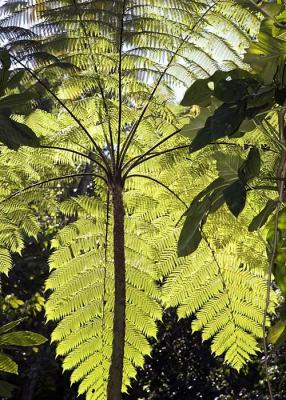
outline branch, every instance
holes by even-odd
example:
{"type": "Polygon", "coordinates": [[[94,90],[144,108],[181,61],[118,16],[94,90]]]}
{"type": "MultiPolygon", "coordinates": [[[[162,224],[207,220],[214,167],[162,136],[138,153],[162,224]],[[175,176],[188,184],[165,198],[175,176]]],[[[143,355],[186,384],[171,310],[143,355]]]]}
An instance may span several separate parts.
{"type": "Polygon", "coordinates": [[[181,129],[178,129],[178,130],[169,135],[162,139],[156,144],[150,148],[145,152],[138,157],[137,161],[134,162],[127,170],[124,175],[124,177],[126,177],[130,171],[138,165],[145,160],[141,161],[141,160],[145,158],[145,156],[149,154],[158,147],[165,142],[177,134],[181,132],[181,129]]]}
{"type": "MultiPolygon", "coordinates": [[[[139,126],[158,88],[163,78],[181,49],[182,45],[186,43],[192,34],[188,34],[182,41],[176,50],[171,57],[170,60],[164,69],[150,95],[137,121],[133,126],[125,141],[123,145],[122,152],[120,156],[120,164],[122,164],[124,160],[126,153],[133,138],[136,133],[139,126]]],[[[195,29],[212,9],[216,5],[215,1],[199,18],[198,20],[193,26],[189,32],[193,32],[195,29]]]]}
{"type": "Polygon", "coordinates": [[[171,189],[169,187],[158,180],[149,176],[140,174],[134,174],[127,176],[126,180],[128,178],[136,177],[140,177],[143,178],[148,179],[160,185],[168,191],[178,200],[187,208],[188,208],[188,205],[171,189]]]}
{"type": "Polygon", "coordinates": [[[82,123],[75,115],[63,102],[38,76],[28,67],[20,60],[15,56],[11,54],[10,56],[26,70],[37,82],[47,90],[68,113],[83,131],[90,140],[99,154],[102,160],[109,170],[109,166],[107,160],[98,144],[97,144],[88,131],[84,126],[82,123]]]}
{"type": "Polygon", "coordinates": [[[0,201],[0,205],[1,204],[29,190],[33,188],[47,183],[64,179],[68,179],[76,177],[89,176],[93,176],[102,179],[107,184],[106,180],[103,176],[94,174],[95,173],[75,173],[77,174],[64,175],[60,177],[50,178],[30,185],[13,193],[4,199],[0,201]]]}

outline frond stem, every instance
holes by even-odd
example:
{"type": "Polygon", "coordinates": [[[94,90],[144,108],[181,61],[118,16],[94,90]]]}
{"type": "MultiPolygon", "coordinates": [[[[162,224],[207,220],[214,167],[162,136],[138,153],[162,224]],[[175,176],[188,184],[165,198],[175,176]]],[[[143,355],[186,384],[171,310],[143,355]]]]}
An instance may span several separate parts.
{"type": "Polygon", "coordinates": [[[0,205],[1,204],[35,187],[48,183],[65,179],[70,179],[70,178],[86,176],[93,176],[102,179],[107,184],[106,180],[103,176],[92,173],[78,173],[74,174],[64,175],[63,176],[51,178],[30,185],[13,193],[4,199],[0,201],[0,205]]]}
{"type": "MultiPolygon", "coordinates": [[[[142,162],[144,162],[161,155],[175,151],[188,148],[190,147],[190,144],[186,145],[184,145],[178,146],[161,151],[162,152],[151,153],[149,157],[144,159],[142,162]]],[[[140,157],[141,156],[138,156],[131,159],[123,166],[123,170],[131,163],[140,157]]]]}
{"type": "Polygon", "coordinates": [[[122,54],[123,42],[124,24],[125,8],[126,4],[126,0],[123,0],[121,18],[120,22],[119,39],[119,53],[118,74],[118,91],[119,89],[118,96],[119,103],[118,114],[118,121],[117,142],[117,147],[116,164],[116,168],[118,168],[118,166],[120,155],[120,146],[121,134],[122,112],[122,54]]]}
{"type": "Polygon", "coordinates": [[[134,178],[136,177],[148,179],[158,184],[164,188],[170,193],[179,201],[187,208],[188,208],[188,205],[180,198],[178,194],[177,194],[171,189],[166,185],[160,181],[152,177],[146,175],[138,174],[133,174],[126,177],[129,178],[134,178]]]}
{"type": "Polygon", "coordinates": [[[15,56],[11,54],[10,56],[26,70],[37,82],[47,90],[47,92],[51,94],[57,101],[67,112],[83,131],[90,140],[99,154],[102,160],[109,170],[109,166],[107,160],[98,144],[96,142],[82,123],[76,116],[64,103],[39,77],[28,67],[20,60],[15,56]]]}
{"type": "Polygon", "coordinates": [[[127,170],[124,175],[125,178],[131,170],[144,161],[145,156],[151,153],[158,147],[162,144],[170,139],[177,134],[181,132],[181,129],[179,129],[162,139],[149,149],[138,157],[137,161],[134,162],[127,170]]]}
{"type": "MultiPolygon", "coordinates": [[[[168,63],[162,72],[153,89],[137,121],[134,125],[127,137],[123,145],[122,152],[120,156],[120,164],[122,164],[124,160],[126,154],[131,143],[133,138],[135,135],[140,124],[146,113],[153,98],[165,75],[175,59],[182,47],[190,38],[191,34],[189,33],[182,41],[176,50],[172,55],[168,63]]],[[[190,30],[192,33],[196,28],[210,11],[215,7],[216,3],[215,1],[211,6],[209,6],[205,12],[199,17],[198,21],[196,21],[190,30]]]]}
{"type": "Polygon", "coordinates": [[[108,176],[108,173],[104,166],[93,158],[85,154],[78,151],[63,147],[57,146],[44,145],[40,145],[40,148],[56,150],[69,152],[80,156],[87,159],[92,162],[94,163],[103,169],[108,176]]]}
{"type": "Polygon", "coordinates": [[[77,4],[76,0],[72,0],[74,4],[76,10],[77,10],[79,18],[84,34],[87,39],[88,43],[87,44],[93,62],[94,70],[96,74],[96,77],[100,93],[103,102],[103,106],[107,117],[110,140],[110,143],[105,133],[103,131],[105,139],[107,143],[107,146],[109,149],[113,165],[114,171],[115,169],[115,160],[114,147],[112,130],[110,121],[109,112],[106,99],[99,75],[98,69],[96,63],[91,46],[90,47],[89,39],[82,16],[77,4]]]}

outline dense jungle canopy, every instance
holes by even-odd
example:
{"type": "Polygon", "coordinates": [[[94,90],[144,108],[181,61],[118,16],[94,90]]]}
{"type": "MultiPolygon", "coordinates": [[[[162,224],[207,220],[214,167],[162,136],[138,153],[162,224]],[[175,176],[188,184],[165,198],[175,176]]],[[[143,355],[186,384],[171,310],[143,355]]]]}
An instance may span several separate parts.
{"type": "Polygon", "coordinates": [[[286,286],[286,3],[281,0],[0,0],[0,379],[0,397],[4,399],[27,400],[187,400],[285,399],[286,286]]]}

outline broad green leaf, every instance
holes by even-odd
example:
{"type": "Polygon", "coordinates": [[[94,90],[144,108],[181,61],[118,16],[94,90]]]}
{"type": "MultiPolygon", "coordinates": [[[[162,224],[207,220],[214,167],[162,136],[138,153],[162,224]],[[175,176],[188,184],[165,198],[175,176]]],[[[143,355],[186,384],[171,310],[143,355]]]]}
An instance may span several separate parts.
{"type": "Polygon", "coordinates": [[[211,182],[205,189],[204,189],[197,195],[194,198],[190,207],[186,212],[185,214],[186,216],[190,214],[192,209],[193,204],[197,202],[207,195],[212,193],[213,191],[222,187],[224,187],[225,183],[224,179],[223,179],[220,177],[211,182]]]}
{"type": "Polygon", "coordinates": [[[202,108],[199,115],[192,120],[188,124],[184,125],[180,133],[184,136],[185,136],[193,140],[197,134],[200,129],[204,128],[205,125],[207,120],[214,113],[208,108],[202,108]]]}
{"type": "Polygon", "coordinates": [[[279,250],[277,251],[277,255],[275,260],[276,262],[275,264],[273,273],[275,278],[275,281],[280,290],[286,300],[286,268],[284,258],[285,260],[285,249],[283,246],[283,258],[282,262],[280,262],[279,257],[279,250]]]}
{"type": "Polygon", "coordinates": [[[211,97],[212,91],[208,85],[208,79],[197,79],[193,84],[186,92],[180,104],[183,106],[189,106],[198,105],[202,107],[206,107],[210,105],[211,103],[211,97]]]}
{"type": "Polygon", "coordinates": [[[13,113],[17,113],[22,106],[26,104],[31,100],[35,98],[34,94],[30,92],[25,92],[18,94],[14,94],[7,96],[4,97],[0,99],[0,111],[4,109],[10,109],[13,113]]]}
{"type": "Polygon", "coordinates": [[[3,398],[9,398],[13,397],[13,391],[18,387],[6,381],[0,380],[0,396],[3,398]]]}
{"type": "Polygon", "coordinates": [[[269,108],[273,105],[274,101],[275,91],[275,87],[272,85],[262,85],[258,90],[253,92],[252,94],[248,96],[247,101],[247,108],[250,109],[254,107],[256,108],[265,106],[265,105],[269,107],[269,108]]]}
{"type": "Polygon", "coordinates": [[[2,335],[2,334],[7,332],[11,330],[17,326],[23,321],[25,320],[25,318],[21,318],[15,321],[10,322],[0,327],[0,335],[2,335]]]}
{"type": "MultiPolygon", "coordinates": [[[[225,201],[223,193],[225,189],[230,185],[230,182],[223,179],[219,177],[211,183],[194,198],[191,205],[184,215],[188,216],[195,212],[199,201],[203,198],[206,198],[203,200],[209,203],[208,213],[211,213],[216,211],[223,205],[225,201]]],[[[205,214],[204,220],[206,216],[205,214]]]]}
{"type": "Polygon", "coordinates": [[[205,127],[199,131],[197,135],[191,143],[190,147],[191,151],[196,151],[204,147],[210,143],[226,136],[230,136],[238,130],[241,124],[245,117],[246,106],[245,102],[241,102],[237,104],[229,104],[227,103],[222,105],[214,112],[213,116],[209,117],[206,122],[205,127]]]}
{"type": "Polygon", "coordinates": [[[256,125],[254,121],[251,119],[245,119],[240,126],[238,133],[239,134],[234,134],[233,133],[232,138],[239,137],[239,135],[242,136],[247,132],[250,132],[256,129],[256,125]]]}
{"type": "Polygon", "coordinates": [[[265,19],[261,25],[260,32],[258,36],[258,41],[252,41],[250,46],[247,52],[245,57],[245,61],[249,63],[255,70],[261,78],[266,84],[272,84],[274,76],[277,70],[279,65],[285,57],[286,53],[286,47],[285,42],[277,38],[274,38],[272,34],[273,25],[273,21],[269,19],[265,19]]]}
{"type": "Polygon", "coordinates": [[[269,217],[276,208],[277,204],[277,201],[273,200],[268,200],[266,206],[262,209],[258,215],[254,217],[248,228],[249,231],[252,232],[261,228],[267,221],[269,217]]]}
{"type": "Polygon", "coordinates": [[[285,342],[286,338],[286,321],[280,320],[281,321],[277,321],[271,328],[270,326],[269,332],[267,336],[267,342],[271,344],[275,345],[276,348],[283,344],[285,342]]]}
{"type": "Polygon", "coordinates": [[[40,345],[46,342],[47,340],[46,338],[39,334],[33,332],[27,331],[16,331],[18,332],[14,332],[6,333],[0,336],[0,346],[6,345],[25,346],[35,346],[40,345]]]}
{"type": "Polygon", "coordinates": [[[242,99],[247,95],[248,91],[248,86],[249,84],[247,79],[243,80],[244,79],[234,79],[232,80],[222,80],[218,82],[215,86],[214,91],[214,96],[220,100],[227,103],[235,103],[242,99]]]}
{"type": "Polygon", "coordinates": [[[241,165],[243,161],[243,160],[239,155],[235,154],[227,154],[217,151],[214,155],[214,157],[216,161],[216,166],[218,173],[218,175],[226,181],[230,182],[238,179],[238,170],[241,165]]]}
{"type": "Polygon", "coordinates": [[[211,204],[209,209],[209,213],[213,213],[217,211],[225,202],[224,194],[223,193],[225,188],[229,186],[229,182],[225,182],[223,186],[219,189],[217,190],[210,196],[210,200],[211,204]]]}
{"type": "Polygon", "coordinates": [[[251,148],[246,159],[238,170],[238,175],[243,184],[259,175],[261,164],[260,154],[258,149],[254,147],[255,148],[251,148]]]}
{"type": "Polygon", "coordinates": [[[200,229],[204,218],[207,212],[210,205],[208,197],[204,197],[206,198],[202,201],[197,203],[193,203],[190,207],[186,214],[187,216],[185,221],[179,238],[177,252],[179,257],[183,257],[188,255],[194,252],[198,247],[202,238],[200,229]]]}
{"type": "Polygon", "coordinates": [[[0,352],[0,371],[8,373],[18,374],[18,365],[8,356],[2,352],[1,354],[0,352]]]}
{"type": "Polygon", "coordinates": [[[227,71],[216,71],[213,75],[208,78],[196,80],[192,85],[186,92],[182,101],[181,100],[181,105],[185,106],[189,106],[198,105],[202,107],[208,107],[211,103],[211,96],[215,96],[214,90],[212,90],[212,85],[214,89],[218,82],[225,81],[228,79],[236,79],[238,78],[249,77],[249,72],[238,69],[227,71]]]}
{"type": "Polygon", "coordinates": [[[13,120],[6,114],[0,113],[0,141],[6,145],[11,149],[17,150],[21,145],[32,146],[30,147],[35,147],[39,146],[39,140],[33,131],[27,126],[23,124],[13,120]]]}
{"type": "Polygon", "coordinates": [[[229,209],[235,217],[239,217],[238,216],[244,208],[246,200],[246,190],[244,186],[240,180],[237,180],[225,189],[223,193],[224,193],[224,197],[226,202],[229,209]]]}

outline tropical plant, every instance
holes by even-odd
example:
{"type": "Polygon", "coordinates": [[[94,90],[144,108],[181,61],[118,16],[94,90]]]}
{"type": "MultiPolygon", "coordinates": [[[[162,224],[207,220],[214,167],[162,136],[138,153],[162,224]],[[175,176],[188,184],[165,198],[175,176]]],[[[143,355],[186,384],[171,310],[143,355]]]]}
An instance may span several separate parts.
{"type": "MultiPolygon", "coordinates": [[[[57,208],[71,223],[59,231],[53,243],[55,250],[50,260],[52,272],[46,285],[52,293],[46,307],[48,318],[59,321],[51,339],[58,342],[58,354],[64,356],[64,368],[73,370],[71,382],[81,381],[78,393],[86,393],[87,399],[119,400],[135,371],[135,366],[141,365],[150,350],[147,337],[156,335],[156,320],[161,318],[162,305],[179,306],[178,311],[181,317],[196,313],[195,329],[203,329],[203,338],[213,338],[212,350],[219,354],[225,353],[225,360],[238,369],[257,351],[256,337],[261,337],[266,286],[264,270],[266,262],[264,242],[246,231],[241,221],[231,220],[226,212],[215,214],[197,254],[178,259],[176,255],[176,243],[180,229],[177,224],[189,201],[190,195],[196,195],[215,177],[211,160],[206,163],[206,152],[195,156],[191,165],[186,156],[189,141],[181,135],[182,127],[192,116],[192,110],[175,105],[174,87],[189,86],[194,80],[211,76],[219,69],[247,68],[240,58],[250,36],[256,35],[261,17],[234,1],[169,1],[149,0],[142,3],[134,0],[73,2],[65,1],[7,2],[1,9],[3,17],[0,24],[2,36],[10,39],[6,45],[16,66],[23,68],[27,76],[47,91],[47,96],[55,101],[53,115],[37,109],[27,117],[16,116],[40,137],[39,149],[22,148],[16,153],[6,149],[0,156],[0,162],[8,166],[8,176],[0,176],[7,188],[0,209],[15,211],[21,202],[25,209],[35,209],[37,213],[53,213],[57,208]],[[55,190],[47,192],[55,182],[63,180],[78,182],[78,178],[88,178],[93,185],[94,195],[68,196],[55,190]],[[53,166],[60,173],[56,176],[52,175],[53,166]],[[237,241],[231,240],[235,232],[237,241]]],[[[233,166],[232,175],[227,177],[232,183],[238,181],[237,170],[242,163],[240,156],[217,153],[218,165],[222,174],[229,174],[229,163],[233,166]]],[[[198,227],[207,210],[204,202],[198,202],[200,219],[193,219],[193,225],[198,227]]],[[[274,293],[268,309],[273,310],[276,301],[274,293]]],[[[196,248],[201,233],[195,228],[196,248]]],[[[244,162],[248,165],[252,152],[244,162]]]]}
{"type": "MultiPolygon", "coordinates": [[[[229,73],[217,73],[208,79],[198,81],[188,89],[183,100],[183,104],[194,105],[193,101],[202,107],[198,120],[184,127],[183,132],[192,139],[189,151],[194,152],[226,136],[235,140],[234,146],[243,145],[250,149],[247,159],[242,163],[237,164],[235,177],[232,168],[224,171],[217,164],[219,177],[195,197],[187,213],[187,217],[180,238],[178,248],[179,255],[189,254],[197,248],[203,235],[202,230],[209,215],[226,203],[231,213],[236,217],[245,209],[247,194],[258,190],[264,201],[264,206],[248,225],[249,232],[255,232],[264,226],[271,215],[275,215],[259,235],[265,241],[269,260],[267,289],[263,322],[263,344],[265,355],[265,366],[267,370],[266,315],[269,309],[272,278],[272,273],[284,303],[280,312],[281,319],[271,328],[268,339],[270,343],[280,345],[285,339],[285,251],[284,247],[285,235],[285,140],[285,62],[286,58],[285,35],[285,7],[273,5],[272,14],[263,20],[257,42],[251,43],[245,58],[252,65],[252,75],[235,69],[229,73]],[[195,219],[198,223],[195,228],[189,223],[195,219]],[[215,111],[209,107],[215,103],[215,111]],[[262,160],[259,153],[264,153],[262,160]]],[[[249,196],[253,215],[253,204],[257,203],[257,196],[249,196]]],[[[268,378],[270,397],[273,398],[270,381],[268,378]]]]}

